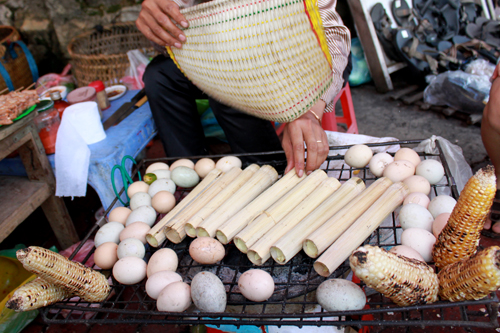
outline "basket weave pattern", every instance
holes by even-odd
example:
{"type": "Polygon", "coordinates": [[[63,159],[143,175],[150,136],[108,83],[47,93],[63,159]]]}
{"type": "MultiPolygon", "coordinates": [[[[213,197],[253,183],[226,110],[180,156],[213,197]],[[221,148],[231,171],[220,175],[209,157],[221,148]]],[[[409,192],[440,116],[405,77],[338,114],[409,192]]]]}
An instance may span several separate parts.
{"type": "Polygon", "coordinates": [[[153,50],[151,44],[141,32],[137,28],[134,22],[124,22],[104,27],[102,33],[94,30],[86,32],[74,38],[68,45],[68,51],[72,59],[72,71],[76,79],[79,86],[86,86],[91,82],[97,80],[103,81],[106,86],[118,83],[120,78],[124,76],[126,71],[130,65],[127,54],[128,50],[141,49],[145,52],[153,50]]]}
{"type": "Polygon", "coordinates": [[[204,92],[228,105],[261,118],[281,122],[290,122],[309,110],[332,83],[332,73],[326,43],[319,19],[318,9],[311,0],[217,0],[182,10],[183,15],[190,23],[190,28],[183,30],[188,40],[181,49],[169,48],[169,53],[186,76],[204,92]]]}
{"type": "MultiPolygon", "coordinates": [[[[17,56],[15,59],[6,56],[7,46],[12,42],[21,40],[19,33],[13,26],[0,26],[0,60],[8,73],[15,89],[24,88],[28,87],[29,85],[33,83],[33,76],[31,72],[27,58],[22,48],[18,45],[14,45],[13,48],[17,56]]],[[[5,81],[0,75],[0,91],[6,90],[7,86],[5,81]]]]}

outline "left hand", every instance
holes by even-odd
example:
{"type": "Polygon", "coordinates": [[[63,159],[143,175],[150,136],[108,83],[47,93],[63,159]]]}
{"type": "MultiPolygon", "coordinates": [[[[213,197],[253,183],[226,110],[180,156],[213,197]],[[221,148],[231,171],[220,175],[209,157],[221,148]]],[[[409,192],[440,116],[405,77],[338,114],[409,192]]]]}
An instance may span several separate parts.
{"type": "MultiPolygon", "coordinates": [[[[282,146],[285,152],[287,160],[287,167],[285,170],[286,173],[295,167],[298,176],[302,177],[305,168],[306,174],[310,174],[314,170],[318,169],[328,156],[329,148],[327,137],[319,122],[311,112],[307,112],[297,119],[285,125],[283,133],[282,146]],[[307,164],[304,163],[305,152],[304,145],[304,141],[307,147],[307,164]]],[[[326,104],[324,101],[320,100],[311,108],[320,118],[322,118],[326,104]]]]}

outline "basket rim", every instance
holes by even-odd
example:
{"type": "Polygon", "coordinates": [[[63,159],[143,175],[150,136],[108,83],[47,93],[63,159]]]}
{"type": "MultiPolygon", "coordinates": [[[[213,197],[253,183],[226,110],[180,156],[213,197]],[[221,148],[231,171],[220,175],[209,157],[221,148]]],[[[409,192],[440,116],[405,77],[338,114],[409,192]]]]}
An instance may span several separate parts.
{"type": "MultiPolygon", "coordinates": [[[[109,58],[113,58],[122,57],[122,54],[102,55],[87,55],[75,53],[73,50],[73,46],[76,42],[76,41],[80,39],[85,38],[97,32],[94,28],[89,30],[84,32],[72,38],[68,44],[67,49],[69,55],[73,58],[77,57],[81,59],[89,58],[94,59],[109,58]]],[[[103,30],[109,29],[114,27],[127,26],[135,26],[135,21],[127,21],[125,22],[120,22],[112,24],[107,25],[103,27],[103,30]]]]}

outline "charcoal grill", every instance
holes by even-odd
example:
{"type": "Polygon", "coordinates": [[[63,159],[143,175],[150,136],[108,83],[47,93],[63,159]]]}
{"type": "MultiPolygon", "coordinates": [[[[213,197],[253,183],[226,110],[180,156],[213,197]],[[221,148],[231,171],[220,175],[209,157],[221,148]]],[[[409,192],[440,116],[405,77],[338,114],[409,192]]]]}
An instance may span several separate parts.
{"type": "MultiPolygon", "coordinates": [[[[495,293],[481,300],[451,303],[439,301],[433,304],[399,307],[378,293],[360,283],[367,294],[367,306],[364,310],[335,312],[324,311],[315,301],[314,290],[326,279],[316,274],[313,268],[314,260],[301,253],[284,265],[278,265],[271,258],[261,268],[271,273],[276,282],[276,292],[268,301],[257,303],[247,300],[238,293],[237,277],[243,272],[255,266],[250,263],[245,254],[240,253],[232,243],[226,246],[226,256],[223,261],[215,265],[200,265],[191,259],[188,252],[189,244],[192,239],[188,237],[182,243],[162,245],[172,248],[179,256],[178,272],[183,276],[184,281],[189,283],[193,275],[199,270],[209,270],[220,276],[226,288],[228,299],[228,306],[225,313],[200,313],[193,307],[182,313],[157,312],[155,302],[145,294],[145,281],[131,286],[120,285],[113,279],[112,295],[108,300],[95,304],[78,301],[63,301],[42,309],[42,317],[47,324],[84,324],[92,326],[98,324],[137,324],[141,325],[190,324],[237,325],[256,325],[331,326],[349,326],[359,328],[370,325],[373,332],[392,327],[400,327],[407,331],[428,326],[463,327],[470,331],[474,328],[498,328],[498,299],[495,293]]],[[[367,169],[352,169],[344,165],[336,167],[343,158],[338,152],[343,151],[350,146],[330,146],[330,155],[327,160],[325,171],[337,174],[339,181],[344,181],[354,176],[360,177],[368,184],[376,179],[367,169]]],[[[398,245],[396,218],[393,212],[391,224],[379,227],[365,242],[387,248],[398,245]]],[[[438,141],[439,154],[435,155],[420,153],[425,159],[439,157],[444,166],[446,183],[431,186],[436,195],[446,188],[453,197],[458,198],[457,188],[438,141]]],[[[350,271],[347,259],[329,278],[346,277],[350,271]]],[[[403,147],[415,147],[421,140],[372,144],[368,146],[385,146],[397,144],[403,147]]],[[[99,227],[107,221],[101,219],[93,227],[82,242],[93,236],[99,227]]],[[[138,168],[144,171],[146,163],[158,161],[169,161],[168,158],[142,161],[138,168]]],[[[277,160],[266,164],[283,165],[287,161],[277,160]]],[[[147,247],[147,257],[158,249],[147,247]]],[[[188,191],[182,190],[175,194],[182,198],[188,191]]],[[[275,155],[280,152],[263,153],[263,155],[275,155]]],[[[107,276],[111,275],[109,271],[101,271],[107,276]]],[[[260,154],[244,154],[239,157],[260,154]]],[[[208,156],[216,158],[224,155],[208,156]]],[[[106,213],[113,208],[115,201],[106,213]]],[[[79,251],[77,247],[73,256],[79,251]]],[[[85,260],[94,252],[91,251],[85,260]]]]}

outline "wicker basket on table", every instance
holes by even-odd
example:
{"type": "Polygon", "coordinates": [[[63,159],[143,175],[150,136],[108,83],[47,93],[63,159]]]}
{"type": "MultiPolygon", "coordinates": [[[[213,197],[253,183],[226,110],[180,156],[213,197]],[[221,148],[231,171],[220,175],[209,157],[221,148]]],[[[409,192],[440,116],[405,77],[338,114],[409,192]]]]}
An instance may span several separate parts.
{"type": "Polygon", "coordinates": [[[86,86],[91,82],[97,80],[103,81],[106,86],[118,83],[120,78],[124,76],[126,71],[130,65],[127,53],[130,50],[138,49],[146,53],[154,51],[151,44],[137,28],[134,22],[125,22],[107,26],[105,26],[102,31],[93,30],[74,37],[68,45],[68,51],[72,60],[72,71],[76,79],[79,86],[86,86]]]}
{"type": "Polygon", "coordinates": [[[181,49],[168,48],[169,54],[188,78],[204,92],[228,105],[261,118],[281,122],[290,122],[309,110],[329,87],[332,81],[331,59],[317,6],[315,0],[215,0],[210,2],[180,10],[191,25],[183,31],[188,39],[181,49]]]}
{"type": "MultiPolygon", "coordinates": [[[[38,77],[34,79],[26,55],[21,46],[14,43],[22,40],[17,30],[13,27],[0,25],[0,61],[5,68],[12,83],[14,89],[26,88],[32,84],[38,77]]],[[[0,91],[4,91],[7,87],[5,79],[0,76],[0,91]]]]}

